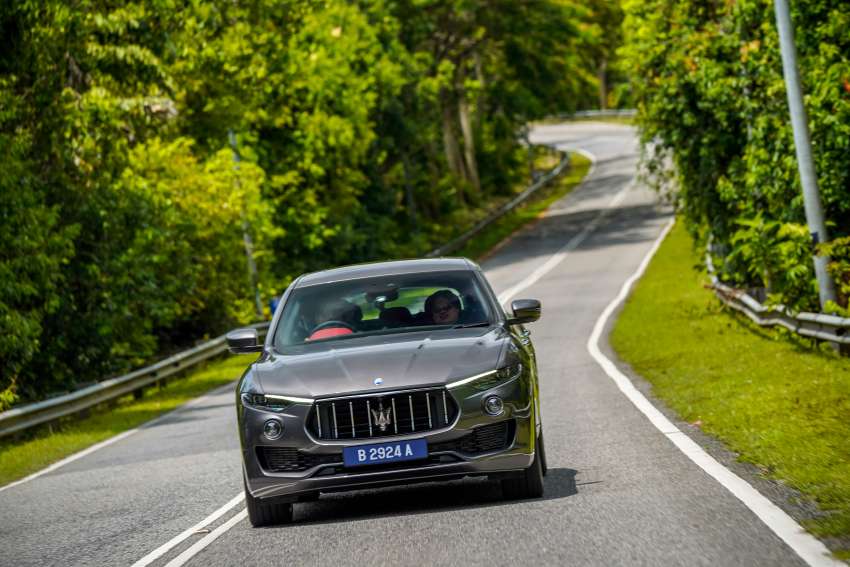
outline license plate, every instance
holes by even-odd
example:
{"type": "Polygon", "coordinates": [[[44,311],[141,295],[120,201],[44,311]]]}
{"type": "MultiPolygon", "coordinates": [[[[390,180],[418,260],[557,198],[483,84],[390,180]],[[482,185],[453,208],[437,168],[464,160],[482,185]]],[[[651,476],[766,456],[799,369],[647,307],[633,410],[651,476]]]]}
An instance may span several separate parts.
{"type": "Polygon", "coordinates": [[[390,442],[347,447],[343,449],[344,464],[348,467],[393,462],[413,460],[426,458],[428,454],[427,443],[423,438],[414,440],[390,442]]]}

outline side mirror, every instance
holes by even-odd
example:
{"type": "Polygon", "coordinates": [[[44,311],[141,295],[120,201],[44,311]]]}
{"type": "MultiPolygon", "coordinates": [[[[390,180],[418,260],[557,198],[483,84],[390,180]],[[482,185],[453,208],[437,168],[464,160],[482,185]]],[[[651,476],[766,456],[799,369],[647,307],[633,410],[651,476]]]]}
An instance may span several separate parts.
{"type": "Polygon", "coordinates": [[[256,329],[252,328],[240,328],[226,333],[226,342],[231,353],[240,354],[259,352],[263,351],[263,346],[258,343],[258,333],[256,329]]]}
{"type": "Polygon", "coordinates": [[[524,324],[536,321],[541,317],[541,304],[539,300],[531,299],[519,299],[511,302],[511,308],[514,316],[506,321],[508,325],[524,324]]]}

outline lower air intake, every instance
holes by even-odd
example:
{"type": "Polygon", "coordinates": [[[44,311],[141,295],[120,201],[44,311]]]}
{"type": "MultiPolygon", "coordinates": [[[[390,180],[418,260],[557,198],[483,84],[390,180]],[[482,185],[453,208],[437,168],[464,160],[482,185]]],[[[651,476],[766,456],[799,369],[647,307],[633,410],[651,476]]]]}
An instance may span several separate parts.
{"type": "Polygon", "coordinates": [[[472,432],[454,440],[429,445],[429,453],[448,451],[466,454],[478,454],[505,449],[509,447],[513,441],[515,428],[515,420],[509,420],[476,428],[472,432]]]}

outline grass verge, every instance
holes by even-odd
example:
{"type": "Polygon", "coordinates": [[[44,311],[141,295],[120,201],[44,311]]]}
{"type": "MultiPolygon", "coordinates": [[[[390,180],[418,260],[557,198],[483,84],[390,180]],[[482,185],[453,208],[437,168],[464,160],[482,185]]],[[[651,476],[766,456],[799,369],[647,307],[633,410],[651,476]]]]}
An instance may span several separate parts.
{"type": "Polygon", "coordinates": [[[704,285],[708,277],[692,268],[697,262],[689,235],[680,224],[667,237],[625,306],[613,330],[610,341],[618,356],[652,384],[654,393],[688,422],[699,422],[704,431],[722,440],[745,461],[757,465],[766,476],[786,483],[814,501],[824,513],[821,518],[806,522],[806,527],[815,534],[826,538],[839,557],[850,559],[850,453],[847,442],[850,433],[850,361],[825,352],[783,330],[764,330],[723,306],[704,285]]]}
{"type": "Polygon", "coordinates": [[[239,377],[249,361],[246,357],[232,356],[221,360],[211,362],[182,379],[175,379],[162,388],[148,387],[141,399],[136,400],[130,395],[118,400],[115,406],[110,408],[94,408],[89,418],[71,417],[51,426],[39,428],[22,440],[4,440],[0,445],[0,486],[26,476],[72,454],[152,419],[210,390],[234,380],[239,377]]]}
{"type": "MultiPolygon", "coordinates": [[[[0,486],[24,477],[70,455],[152,419],[212,389],[236,379],[248,364],[248,358],[233,356],[206,365],[181,379],[175,379],[163,388],[148,388],[141,399],[136,400],[130,395],[117,401],[114,406],[95,409],[89,417],[71,417],[51,426],[39,428],[22,439],[0,441],[0,486]]],[[[524,204],[486,229],[458,254],[475,258],[480,257],[523,225],[533,220],[553,202],[571,191],[588,171],[591,162],[582,156],[574,154],[571,169],[546,187],[541,189],[524,204]]],[[[537,162],[538,167],[549,168],[556,166],[559,159],[553,155],[542,155],[537,162]]]]}
{"type": "MultiPolygon", "coordinates": [[[[457,251],[456,255],[479,259],[485,256],[501,242],[523,226],[535,220],[553,203],[567,194],[580,183],[589,170],[590,160],[579,154],[572,153],[571,158],[571,166],[568,171],[546,186],[540,189],[521,205],[495,222],[457,251]]],[[[557,159],[554,164],[548,164],[554,167],[557,163],[557,159]]]]}

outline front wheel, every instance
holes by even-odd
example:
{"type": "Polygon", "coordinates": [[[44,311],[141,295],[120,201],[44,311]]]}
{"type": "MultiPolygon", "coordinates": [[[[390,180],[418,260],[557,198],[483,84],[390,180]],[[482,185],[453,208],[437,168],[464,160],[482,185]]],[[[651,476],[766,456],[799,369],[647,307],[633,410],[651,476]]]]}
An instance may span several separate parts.
{"type": "Polygon", "coordinates": [[[293,518],[293,505],[290,503],[264,503],[252,496],[243,477],[243,482],[245,489],[245,498],[249,521],[253,527],[269,526],[270,525],[291,523],[293,518]]]}
{"type": "Polygon", "coordinates": [[[548,471],[545,448],[543,435],[542,430],[539,436],[538,435],[537,444],[538,450],[540,454],[541,458],[541,462],[542,474],[545,477],[548,471]]]}
{"type": "Polygon", "coordinates": [[[543,480],[544,474],[542,460],[542,447],[538,446],[531,466],[523,472],[521,476],[514,478],[502,479],[501,484],[504,498],[511,500],[519,499],[538,498],[542,496],[544,491],[543,480]]]}

